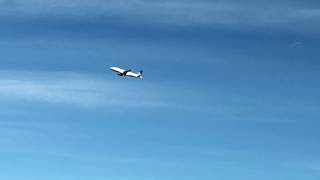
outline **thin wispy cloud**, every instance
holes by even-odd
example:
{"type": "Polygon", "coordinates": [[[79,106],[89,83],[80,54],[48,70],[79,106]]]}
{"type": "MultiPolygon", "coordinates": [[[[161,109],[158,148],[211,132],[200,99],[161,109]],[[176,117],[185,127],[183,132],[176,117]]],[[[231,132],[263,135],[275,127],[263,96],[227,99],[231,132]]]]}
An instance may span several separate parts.
{"type": "Polygon", "coordinates": [[[84,107],[101,107],[105,106],[118,107],[160,108],[172,108],[188,110],[203,110],[203,109],[194,105],[190,105],[180,102],[179,97],[174,97],[174,92],[171,97],[165,97],[160,92],[164,89],[154,85],[149,85],[138,82],[134,83],[128,79],[122,79],[125,81],[119,81],[107,79],[102,79],[94,76],[63,72],[50,73],[40,72],[35,73],[33,72],[2,71],[0,81],[0,98],[6,100],[38,102],[42,102],[60,104],[66,104],[84,107]]]}
{"type": "MultiPolygon", "coordinates": [[[[169,83],[164,83],[158,84],[148,80],[122,79],[112,75],[115,79],[102,78],[98,75],[82,74],[63,72],[32,72],[2,71],[0,74],[0,99],[15,102],[35,102],[91,108],[102,107],[106,107],[110,109],[118,108],[167,109],[190,112],[203,113],[209,115],[214,115],[218,121],[220,116],[227,116],[231,119],[255,121],[259,116],[259,121],[278,121],[280,116],[282,121],[289,119],[292,115],[298,116],[295,110],[301,108],[300,103],[294,103],[289,105],[285,103],[273,104],[273,100],[267,97],[257,101],[255,95],[245,97],[237,98],[236,94],[219,89],[208,91],[190,87],[186,85],[181,84],[173,86],[169,83]],[[284,111],[291,115],[283,116],[284,111]],[[240,105],[245,102],[246,106],[240,105]],[[227,94],[223,94],[222,91],[227,94]],[[289,108],[289,110],[283,108],[289,108]]],[[[310,113],[310,117],[316,115],[315,113],[310,113]]],[[[313,104],[309,106],[312,108],[313,104]]]]}
{"type": "Polygon", "coordinates": [[[60,0],[36,0],[26,1],[18,0],[12,1],[4,0],[2,4],[0,16],[10,17],[28,17],[33,18],[50,17],[66,19],[78,19],[82,21],[86,20],[92,23],[91,18],[99,18],[102,22],[94,22],[103,24],[107,23],[111,18],[117,21],[123,21],[152,24],[175,26],[220,27],[235,29],[267,28],[271,29],[301,32],[317,32],[320,27],[315,23],[320,21],[319,13],[319,9],[304,4],[286,1],[262,1],[258,3],[250,1],[236,1],[232,0],[226,1],[208,1],[204,0],[196,1],[184,1],[180,0],[166,1],[156,1],[136,0],[132,1],[120,0],[111,0],[107,1],[95,0],[90,1],[84,0],[77,1],[71,0],[64,1],[60,0]]]}
{"type": "Polygon", "coordinates": [[[289,44],[289,47],[294,48],[299,48],[303,46],[303,43],[301,42],[295,41],[297,42],[293,42],[289,44]]]}
{"type": "Polygon", "coordinates": [[[303,161],[296,163],[293,164],[293,165],[295,168],[302,169],[314,172],[315,173],[320,173],[320,163],[313,160],[312,160],[308,162],[304,161],[303,161]]]}
{"type": "Polygon", "coordinates": [[[47,74],[37,73],[26,73],[28,76],[22,76],[23,73],[8,72],[10,73],[6,78],[1,78],[0,81],[1,86],[0,89],[1,98],[32,101],[39,101],[53,103],[71,104],[83,106],[100,106],[106,104],[118,105],[129,101],[124,98],[114,98],[115,93],[117,93],[116,89],[118,86],[111,82],[99,80],[92,78],[70,73],[51,73],[47,74]]]}

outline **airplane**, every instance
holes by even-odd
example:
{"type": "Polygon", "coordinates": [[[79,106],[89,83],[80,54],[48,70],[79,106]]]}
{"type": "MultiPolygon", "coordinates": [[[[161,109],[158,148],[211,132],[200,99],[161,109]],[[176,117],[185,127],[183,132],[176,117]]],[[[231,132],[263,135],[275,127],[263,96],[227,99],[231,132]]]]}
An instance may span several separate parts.
{"type": "Polygon", "coordinates": [[[111,70],[117,73],[117,75],[121,76],[125,76],[138,78],[142,78],[142,74],[143,72],[142,70],[136,73],[134,71],[133,73],[131,69],[127,70],[122,69],[117,67],[110,67],[111,70]]]}

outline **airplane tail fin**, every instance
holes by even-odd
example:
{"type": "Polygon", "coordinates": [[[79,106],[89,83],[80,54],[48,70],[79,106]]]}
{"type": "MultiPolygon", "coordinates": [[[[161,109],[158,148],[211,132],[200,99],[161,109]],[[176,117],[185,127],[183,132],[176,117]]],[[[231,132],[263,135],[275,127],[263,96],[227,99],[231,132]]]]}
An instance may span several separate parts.
{"type": "Polygon", "coordinates": [[[140,70],[139,73],[139,77],[142,78],[143,70],[140,70]]]}

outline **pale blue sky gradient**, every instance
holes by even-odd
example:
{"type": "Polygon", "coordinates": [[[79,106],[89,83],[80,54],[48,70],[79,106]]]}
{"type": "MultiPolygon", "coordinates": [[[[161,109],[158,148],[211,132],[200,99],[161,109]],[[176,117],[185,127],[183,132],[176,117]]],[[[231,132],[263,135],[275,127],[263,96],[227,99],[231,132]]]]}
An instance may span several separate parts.
{"type": "Polygon", "coordinates": [[[69,0],[1,0],[0,5],[0,47],[1,51],[0,88],[0,179],[11,180],[110,180],[210,180],[214,179],[225,180],[271,180],[318,180],[320,176],[319,112],[320,100],[319,42],[320,38],[320,3],[316,1],[239,1],[200,0],[196,2],[187,0],[157,1],[137,0],[133,1],[69,0]],[[144,71],[144,79],[128,79],[117,76],[109,70],[110,65],[144,71]]]}

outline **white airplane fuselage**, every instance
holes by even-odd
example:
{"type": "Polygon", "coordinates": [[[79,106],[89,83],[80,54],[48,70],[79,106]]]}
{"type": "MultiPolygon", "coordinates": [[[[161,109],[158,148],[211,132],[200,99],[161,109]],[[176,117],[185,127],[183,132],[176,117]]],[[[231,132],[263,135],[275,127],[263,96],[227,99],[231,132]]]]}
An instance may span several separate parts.
{"type": "Polygon", "coordinates": [[[136,72],[138,73],[133,72],[130,70],[126,70],[116,67],[110,67],[111,70],[117,73],[117,75],[121,76],[125,76],[138,78],[142,78],[142,71],[136,72]]]}

